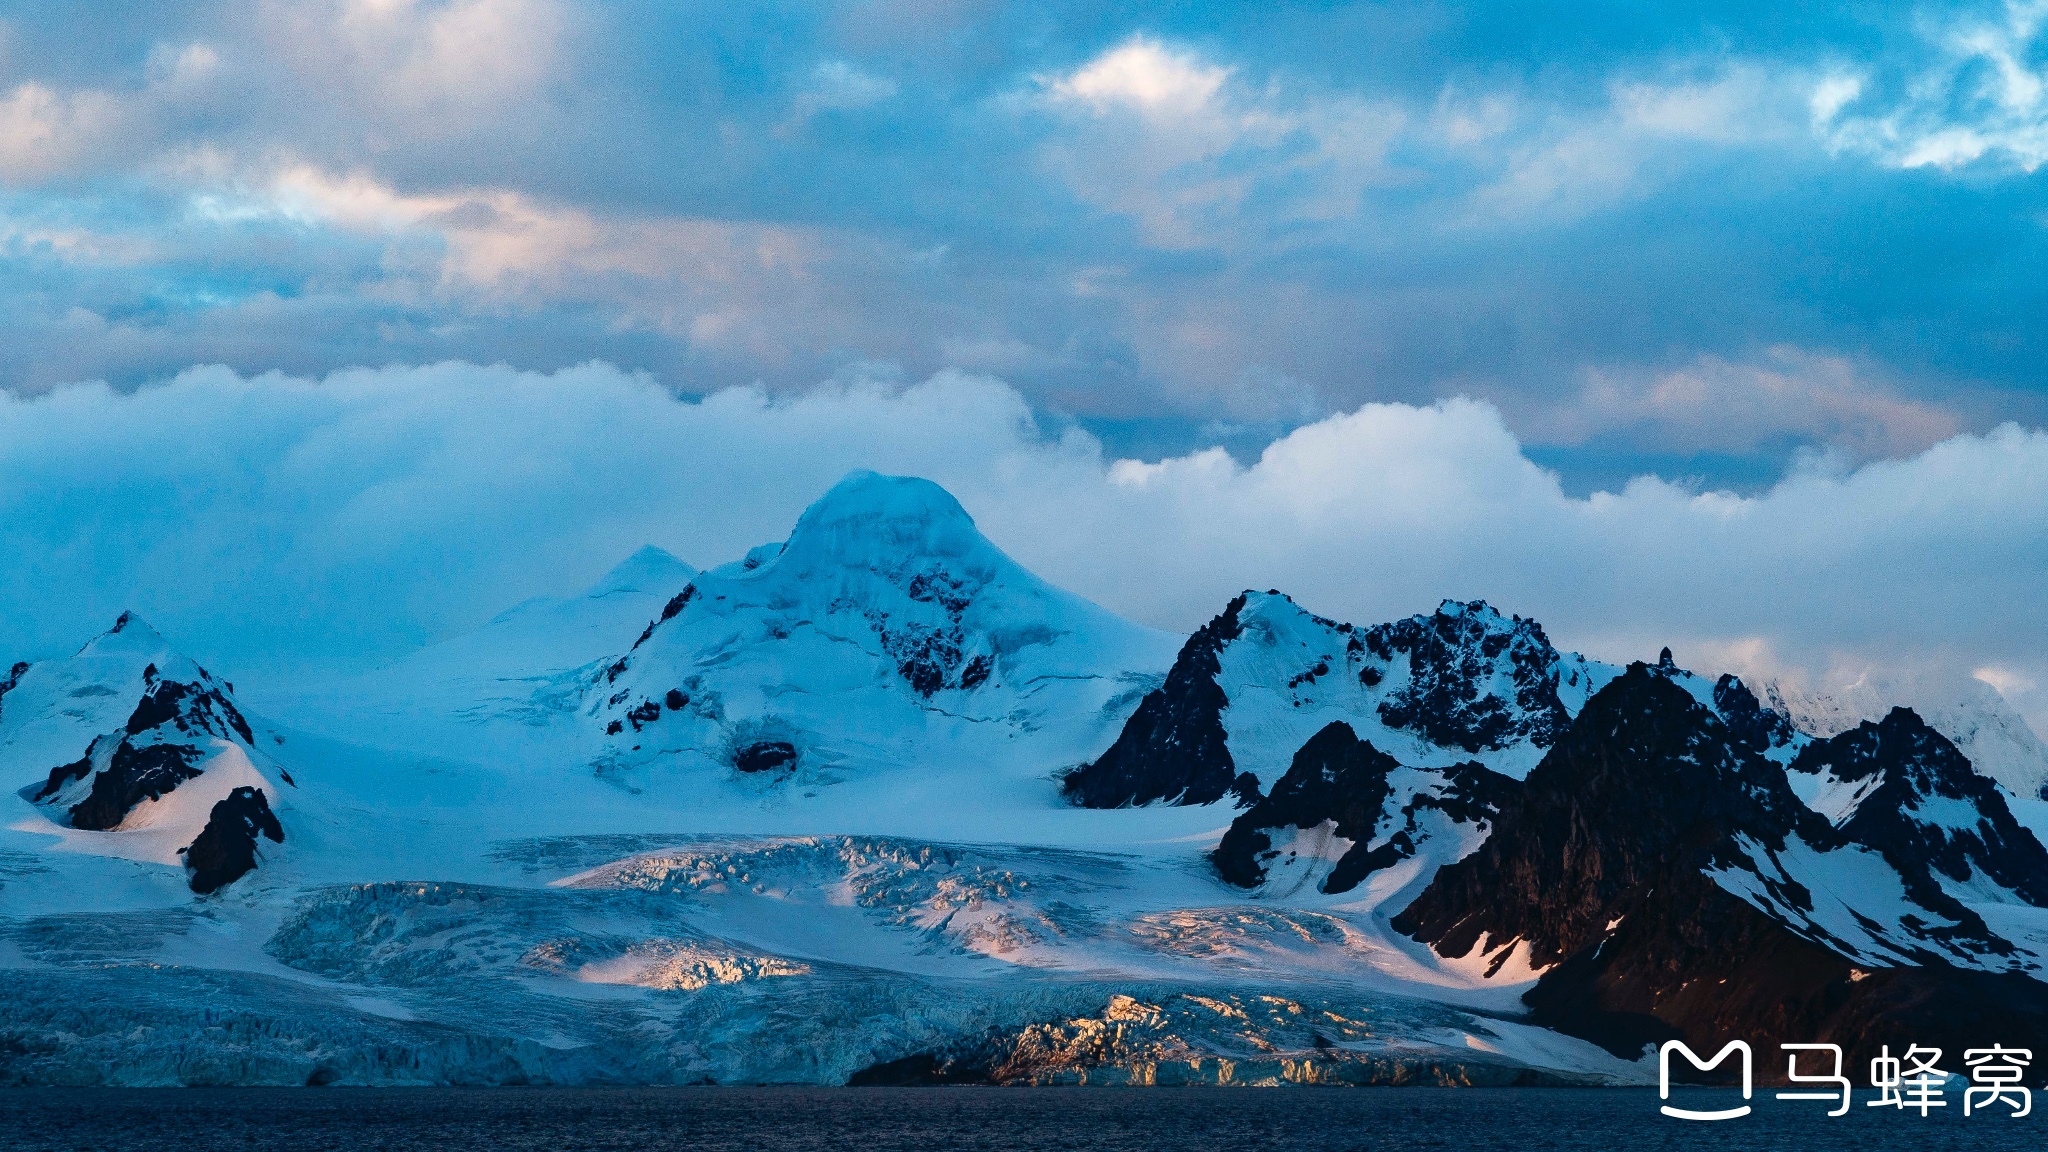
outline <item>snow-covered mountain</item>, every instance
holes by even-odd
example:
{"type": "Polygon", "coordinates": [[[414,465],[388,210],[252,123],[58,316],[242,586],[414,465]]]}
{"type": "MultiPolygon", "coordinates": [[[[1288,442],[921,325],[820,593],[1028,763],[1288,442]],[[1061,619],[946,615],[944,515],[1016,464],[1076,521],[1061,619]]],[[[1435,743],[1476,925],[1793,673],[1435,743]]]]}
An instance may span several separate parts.
{"type": "Polygon", "coordinates": [[[494,616],[482,626],[428,646],[371,671],[275,685],[263,694],[262,705],[281,720],[340,739],[385,745],[459,760],[586,759],[596,741],[576,722],[590,680],[655,613],[698,574],[696,569],[651,544],[638,550],[577,595],[529,599],[494,616]]]}
{"type": "Polygon", "coordinates": [[[581,594],[520,604],[480,628],[366,673],[233,690],[130,617],[72,658],[14,667],[0,683],[0,802],[0,1032],[0,1082],[1639,1083],[1656,1075],[1642,1042],[1742,1028],[1804,1040],[2048,1039],[2048,856],[2007,795],[1937,723],[1900,711],[1824,732],[1732,676],[1698,677],[1671,662],[1612,666],[1556,649],[1540,625],[1471,601],[1367,628],[1320,618],[1277,592],[1245,594],[1187,639],[1136,626],[1036,578],[987,540],[952,496],[925,481],[854,473],[806,511],[785,540],[703,573],[646,549],[581,594]]]}
{"type": "Polygon", "coordinates": [[[1174,641],[1042,582],[991,544],[950,494],[926,481],[856,472],[803,513],[786,543],[758,548],[739,562],[701,574],[665,605],[635,642],[595,679],[587,710],[608,736],[599,771],[634,787],[822,787],[857,774],[928,770],[935,764],[974,765],[960,780],[967,788],[1018,789],[1051,800],[1046,776],[1091,754],[1170,663],[1174,641]]]}
{"type": "Polygon", "coordinates": [[[1833,736],[1867,722],[1881,721],[1894,707],[1906,706],[1956,745],[1977,772],[1994,780],[2015,795],[2029,799],[2048,798],[2048,747],[1995,688],[1976,679],[1927,681],[1866,672],[1844,685],[1816,688],[1777,679],[1760,679],[1757,687],[1772,708],[1784,714],[1800,730],[1819,736],[1833,736]]]}
{"type": "Polygon", "coordinates": [[[287,839],[277,811],[287,810],[292,777],[263,747],[233,698],[233,687],[178,653],[140,618],[124,612],[113,626],[69,659],[14,665],[0,699],[0,757],[8,785],[32,812],[12,828],[54,836],[61,851],[149,862],[184,869],[192,892],[206,894],[234,881],[256,866],[261,840],[281,845],[287,839]]]}
{"type": "Polygon", "coordinates": [[[1554,649],[1538,623],[1501,615],[1483,602],[1445,601],[1435,612],[1364,629],[1316,616],[1276,591],[1242,594],[1186,642],[1162,686],[1147,696],[1113,745],[1064,781],[1068,795],[1084,807],[1108,807],[1164,801],[1185,804],[1211,803],[1229,793],[1248,804],[1261,786],[1279,779],[1304,741],[1333,721],[1344,721],[1359,736],[1409,767],[1438,767],[1469,760],[1516,779],[1526,774],[1589,696],[1618,670],[1554,649]]]}

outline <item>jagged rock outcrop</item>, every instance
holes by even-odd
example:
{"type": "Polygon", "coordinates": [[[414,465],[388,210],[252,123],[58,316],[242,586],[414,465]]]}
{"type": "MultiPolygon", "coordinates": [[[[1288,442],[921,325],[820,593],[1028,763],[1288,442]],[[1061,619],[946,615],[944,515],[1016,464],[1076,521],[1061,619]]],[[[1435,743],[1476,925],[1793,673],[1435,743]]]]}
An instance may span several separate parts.
{"type": "Polygon", "coordinates": [[[1063,777],[1063,794],[1081,807],[1108,808],[1154,803],[1206,804],[1234,791],[1241,803],[1256,800],[1256,780],[1236,774],[1220,716],[1229,702],[1219,684],[1221,648],[1241,634],[1238,617],[1246,602],[1242,594],[1187,640],[1162,686],[1146,695],[1111,747],[1100,757],[1063,777]]]}
{"type": "Polygon", "coordinates": [[[1392,924],[1450,958],[1485,955],[1496,971],[1513,962],[1543,973],[1525,998],[1539,1022],[1627,1054],[1671,1036],[1702,1045],[1740,1034],[1756,1043],[1832,1041],[1861,1050],[1882,1043],[1987,1043],[1990,1035],[2048,1039],[2048,986],[2017,973],[2013,948],[1965,908],[1959,920],[1909,902],[1910,885],[1876,852],[1855,844],[1797,798],[1779,766],[1755,753],[1715,714],[1658,669],[1634,664],[1590,702],[1558,744],[1501,809],[1494,833],[1472,857],[1448,866],[1392,924]]]}
{"type": "MultiPolygon", "coordinates": [[[[53,767],[31,800],[64,808],[65,820],[71,827],[101,831],[116,829],[139,804],[159,798],[201,774],[200,762],[210,754],[204,743],[213,739],[238,741],[244,748],[253,747],[253,731],[230,697],[228,688],[204,669],[178,657],[172,667],[162,671],[153,659],[140,670],[141,694],[119,730],[93,734],[82,757],[53,767]]],[[[120,638],[120,645],[165,648],[162,639],[130,613],[123,613],[104,639],[120,638]]]]}
{"type": "Polygon", "coordinates": [[[258,835],[280,844],[285,840],[282,826],[270,809],[263,789],[244,785],[213,805],[206,825],[195,840],[182,851],[191,889],[201,895],[209,894],[237,880],[255,868],[258,835]]]}
{"type": "Polygon", "coordinates": [[[1518,785],[1474,762],[1429,770],[1405,769],[1339,721],[1332,723],[1303,745],[1290,768],[1267,796],[1235,819],[1210,857],[1221,877],[1238,887],[1257,888],[1269,878],[1269,863],[1298,855],[1304,847],[1282,844],[1285,837],[1300,843],[1306,831],[1323,835],[1309,837],[1309,850],[1337,851],[1315,886],[1330,895],[1350,891],[1369,875],[1425,851],[1454,860],[1483,838],[1504,796],[1518,785]]]}
{"type": "Polygon", "coordinates": [[[2014,818],[1998,785],[1975,772],[1954,744],[1907,709],[1897,707],[1880,721],[1863,723],[1832,738],[1810,744],[1792,761],[1791,771],[1816,777],[1827,794],[1821,801],[1845,836],[1879,851],[1905,878],[1916,902],[1955,917],[1960,902],[1942,886],[1942,877],[1961,887],[1981,877],[2031,904],[2048,907],[2048,851],[2014,818]]]}
{"type": "MultiPolygon", "coordinates": [[[[253,792],[262,810],[257,824],[285,835],[264,797],[295,785],[288,771],[257,743],[257,733],[234,698],[233,685],[182,655],[135,614],[123,612],[112,627],[68,659],[39,662],[14,674],[0,728],[0,763],[31,780],[14,786],[17,795],[35,806],[36,820],[92,836],[69,839],[67,849],[177,865],[180,850],[195,843],[210,849],[219,839],[207,836],[210,815],[224,803],[237,812],[250,802],[242,795],[253,792]]],[[[206,870],[225,884],[248,869],[223,866],[206,870]]]]}
{"type": "Polygon", "coordinates": [[[1340,722],[1404,765],[1440,769],[1471,761],[1511,777],[1521,777],[1564,730],[1573,712],[1614,670],[1556,650],[1536,621],[1503,616],[1483,602],[1444,601],[1435,611],[1365,629],[1316,616],[1276,591],[1244,593],[1187,641],[1162,687],[1148,696],[1107,751],[1065,778],[1069,801],[1097,809],[1158,802],[1202,805],[1232,794],[1244,805],[1284,774],[1296,750],[1331,722],[1340,722]]]}

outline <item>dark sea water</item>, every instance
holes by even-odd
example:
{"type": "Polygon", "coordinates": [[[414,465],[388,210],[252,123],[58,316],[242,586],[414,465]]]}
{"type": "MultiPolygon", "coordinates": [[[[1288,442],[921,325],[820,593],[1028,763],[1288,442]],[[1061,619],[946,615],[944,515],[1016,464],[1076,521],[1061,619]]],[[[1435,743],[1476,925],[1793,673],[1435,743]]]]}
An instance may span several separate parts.
{"type": "Polygon", "coordinates": [[[209,1149],[498,1152],[599,1150],[834,1150],[890,1152],[1174,1149],[1178,1152],[1408,1152],[1412,1150],[1673,1149],[1788,1150],[2041,1149],[2048,1134],[2048,1101],[2038,1100],[2032,1116],[1961,1115],[1960,1101],[1930,1118],[1857,1105],[1848,1117],[1829,1119],[1818,1105],[1776,1103],[1760,1090],[1750,1117],[1714,1124],[1663,1118],[1654,1090],[1430,1089],[747,1089],[743,1088],[605,1089],[331,1089],[0,1089],[0,1149],[198,1152],[209,1149]]]}

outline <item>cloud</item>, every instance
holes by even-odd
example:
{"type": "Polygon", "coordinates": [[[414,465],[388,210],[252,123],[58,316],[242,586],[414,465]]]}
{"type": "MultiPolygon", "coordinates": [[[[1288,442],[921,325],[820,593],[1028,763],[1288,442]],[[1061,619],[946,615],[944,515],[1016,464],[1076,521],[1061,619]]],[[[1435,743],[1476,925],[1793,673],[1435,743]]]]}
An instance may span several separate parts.
{"type": "Polygon", "coordinates": [[[1487,178],[1472,189],[1460,219],[1469,227],[1574,218],[1650,195],[1698,168],[1702,155],[1785,147],[1811,138],[1801,118],[1801,98],[1809,95],[1802,70],[1738,59],[1710,57],[1671,64],[1645,74],[1624,73],[1609,78],[1599,100],[1578,108],[1524,99],[1509,91],[1445,92],[1433,121],[1442,145],[1470,157],[1487,178]]]}
{"type": "Polygon", "coordinates": [[[1582,444],[1597,437],[1622,435],[1636,442],[1658,443],[1678,452],[1745,454],[1785,440],[1821,445],[1857,461],[1912,455],[1955,435],[1961,428],[1959,417],[1937,406],[1907,398],[1873,381],[1843,357],[1816,354],[1792,347],[1777,347],[1757,359],[1740,362],[1704,355],[1688,366],[1661,372],[1592,370],[1576,402],[1529,413],[1522,422],[1525,434],[1544,443],[1582,444]]]}
{"type": "Polygon", "coordinates": [[[94,156],[122,127],[125,114],[118,100],[106,93],[90,90],[62,94],[41,83],[25,82],[0,99],[0,179],[28,182],[61,174],[94,156]]]}
{"type": "Polygon", "coordinates": [[[1925,25],[1934,58],[1916,64],[1890,92],[1847,70],[1817,84],[1812,101],[1816,124],[1835,149],[1870,154],[1903,168],[1957,169],[1980,164],[2004,166],[2031,174],[2048,161],[2048,69],[2037,64],[2048,45],[2048,2],[2007,2],[2000,7],[2000,20],[1958,13],[1925,25]]]}
{"type": "Polygon", "coordinates": [[[1042,106],[1055,113],[1057,128],[1041,147],[1045,164],[1083,198],[1135,220],[1149,242],[1171,248],[1236,247],[1262,228],[1355,219],[1364,189],[1387,179],[1385,156],[1405,117],[1396,107],[1350,95],[1288,90],[1276,82],[1259,89],[1237,78],[1235,71],[1140,34],[1063,75],[1041,77],[1042,106]]]}
{"type": "Polygon", "coordinates": [[[894,96],[898,90],[896,83],[887,77],[868,74],[847,61],[835,59],[820,62],[812,72],[807,84],[795,99],[795,116],[800,122],[822,112],[865,108],[894,96]]]}
{"type": "Polygon", "coordinates": [[[125,388],[202,362],[321,375],[343,365],[472,360],[546,370],[601,357],[693,392],[749,383],[792,393],[849,365],[887,360],[914,378],[954,365],[1002,373],[1040,410],[1074,415],[1134,450],[1186,452],[1227,421],[1240,454],[1300,421],[1377,398],[1423,402],[1461,390],[1492,397],[1576,490],[1610,481],[1615,458],[1754,484],[1803,447],[1853,441],[1852,456],[1917,450],[1943,411],[1967,411],[1969,429],[2042,415],[2041,214],[2002,143],[1950,174],[1898,169],[1914,142],[1953,128],[2023,143],[2041,40],[2020,17],[1940,17],[1923,36],[1904,15],[1777,21],[1724,11],[1711,29],[1650,13],[1617,23],[1477,7],[1450,21],[1403,10],[1308,8],[1258,20],[1247,10],[1090,11],[1051,21],[1026,4],[596,5],[584,0],[227,0],[80,16],[58,5],[10,15],[0,79],[0,389],[104,377],[125,388]],[[1734,423],[1678,410],[1661,379],[1677,363],[1718,398],[1792,405],[1744,460],[1680,459],[1689,445],[1743,441],[1734,423]],[[1740,384],[1758,349],[1784,345],[1853,356],[1862,400],[1740,384]],[[1538,65],[1513,47],[1533,36],[1575,47],[1538,65]],[[1626,420],[1587,409],[1589,367],[1626,420]]]}
{"type": "Polygon", "coordinates": [[[376,119],[359,127],[432,139],[464,134],[482,123],[503,123],[507,113],[528,102],[561,65],[558,50],[573,22],[568,7],[553,0],[315,0],[306,4],[264,0],[255,5],[254,29],[269,57],[283,64],[307,90],[376,119]]]}
{"type": "Polygon", "coordinates": [[[992,379],[945,373],[910,388],[857,377],[778,399],[748,388],[679,400],[649,380],[597,364],[546,375],[452,363],[336,373],[318,381],[202,368],[129,394],[89,384],[0,402],[0,589],[13,607],[0,625],[0,650],[11,658],[63,652],[131,606],[204,656],[251,677],[279,660],[385,654],[476,623],[525,596],[570,591],[643,543],[657,543],[700,565],[719,563],[784,533],[805,504],[854,466],[928,476],[954,490],[994,540],[1046,577],[1138,619],[1185,631],[1243,587],[1280,587],[1323,614],[1369,622],[1430,608],[1443,596],[1479,597],[1546,622],[1557,640],[1612,659],[1652,655],[1662,643],[1702,663],[1748,643],[1817,666],[1849,659],[1998,672],[2011,685],[2048,682],[2048,662],[2032,640],[2048,628],[2048,434],[2012,426],[1948,439],[1908,458],[1830,472],[1796,471],[1756,497],[1694,492],[1651,479],[1581,500],[1529,460],[1495,408],[1477,401],[1368,405],[1295,429],[1246,466],[1215,450],[1147,462],[1111,459],[1089,435],[1046,429],[1015,390],[992,379]]]}
{"type": "Polygon", "coordinates": [[[1055,97],[1086,102],[1100,115],[1118,107],[1134,107],[1154,116],[1183,118],[1204,115],[1233,70],[1229,68],[1207,64],[1190,54],[1172,52],[1156,41],[1140,36],[1099,56],[1067,76],[1054,78],[1049,86],[1055,97]]]}

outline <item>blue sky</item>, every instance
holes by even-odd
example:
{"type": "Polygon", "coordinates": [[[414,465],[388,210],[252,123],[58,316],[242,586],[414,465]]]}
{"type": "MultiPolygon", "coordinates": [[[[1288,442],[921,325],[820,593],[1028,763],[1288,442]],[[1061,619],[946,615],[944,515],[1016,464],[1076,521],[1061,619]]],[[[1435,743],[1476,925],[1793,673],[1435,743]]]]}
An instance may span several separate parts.
{"type": "Polygon", "coordinates": [[[1242,584],[1296,588],[1318,609],[1366,621],[1477,595],[1550,620],[1565,640],[1617,657],[1675,638],[1704,654],[1839,668],[1875,660],[1977,674],[2046,718],[2048,438],[2048,5],[1122,5],[910,0],[800,6],[507,0],[197,0],[179,5],[0,3],[0,518],[7,653],[53,653],[129,606],[220,659],[389,654],[597,572],[647,541],[709,565],[776,534],[845,467],[923,472],[948,483],[1021,559],[1141,620],[1186,629],[1242,584]]]}

